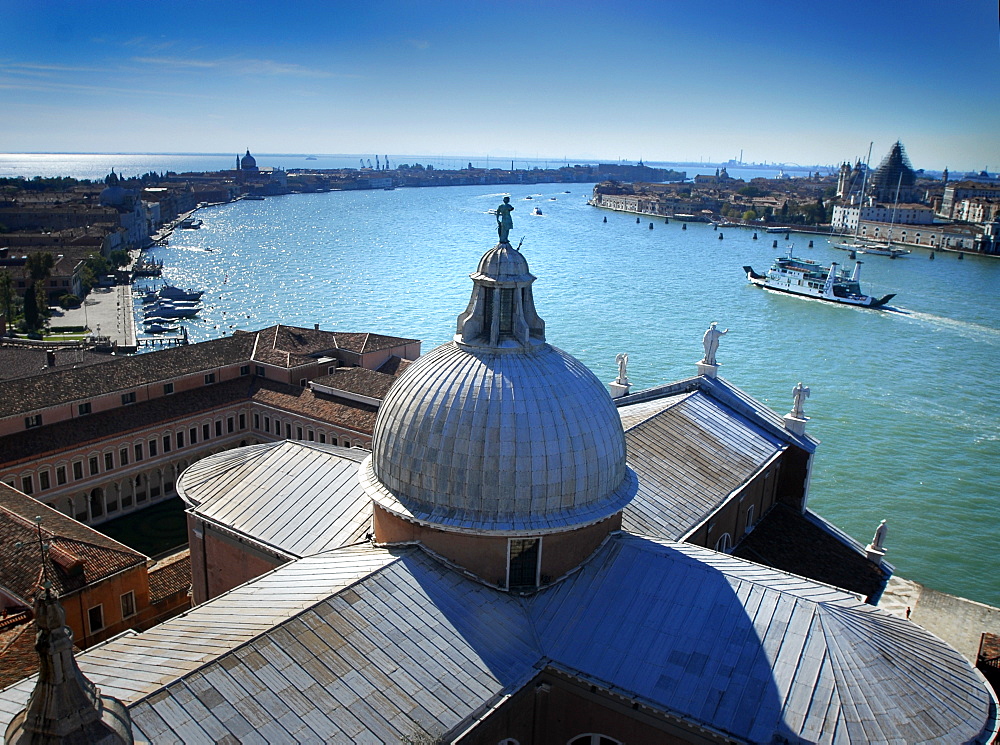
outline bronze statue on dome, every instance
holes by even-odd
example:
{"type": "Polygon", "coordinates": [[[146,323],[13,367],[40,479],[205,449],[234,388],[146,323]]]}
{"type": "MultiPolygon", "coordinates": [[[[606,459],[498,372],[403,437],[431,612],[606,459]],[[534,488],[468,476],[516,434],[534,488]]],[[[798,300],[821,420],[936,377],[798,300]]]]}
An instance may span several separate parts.
{"type": "Polygon", "coordinates": [[[509,231],[514,227],[510,213],[515,209],[510,203],[510,196],[504,196],[502,204],[495,209],[498,233],[500,243],[508,243],[509,231]]]}

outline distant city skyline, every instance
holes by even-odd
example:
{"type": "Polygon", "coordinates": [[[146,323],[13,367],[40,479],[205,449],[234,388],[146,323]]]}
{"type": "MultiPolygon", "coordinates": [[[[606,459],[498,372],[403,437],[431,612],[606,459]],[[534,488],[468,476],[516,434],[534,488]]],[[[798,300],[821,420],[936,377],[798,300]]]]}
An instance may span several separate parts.
{"type": "Polygon", "coordinates": [[[514,3],[450,2],[413,3],[383,0],[354,5],[313,1],[284,6],[250,2],[138,4],[113,0],[95,3],[0,0],[7,33],[0,59],[0,150],[8,152],[149,152],[372,153],[424,153],[445,157],[693,162],[758,162],[831,164],[865,158],[871,141],[873,166],[900,139],[916,169],[953,171],[1000,170],[1000,66],[996,3],[966,0],[951,6],[927,1],[801,5],[790,0],[713,3],[710,15],[685,3],[642,1],[619,7],[597,2],[514,3]]]}

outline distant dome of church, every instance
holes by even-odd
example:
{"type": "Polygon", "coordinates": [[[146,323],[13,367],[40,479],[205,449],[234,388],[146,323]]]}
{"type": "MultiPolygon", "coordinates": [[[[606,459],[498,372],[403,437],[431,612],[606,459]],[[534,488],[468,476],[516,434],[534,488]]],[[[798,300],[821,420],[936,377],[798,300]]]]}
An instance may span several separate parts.
{"type": "Polygon", "coordinates": [[[128,195],[127,191],[121,186],[118,176],[112,169],[112,174],[105,178],[106,187],[100,193],[99,200],[102,205],[113,206],[117,207],[123,205],[128,195]]]}
{"type": "Polygon", "coordinates": [[[249,149],[247,149],[246,153],[240,161],[240,166],[242,170],[249,170],[256,169],[257,167],[255,158],[251,155],[249,149]]]}
{"type": "Polygon", "coordinates": [[[522,254],[504,240],[484,255],[473,278],[474,288],[468,310],[459,317],[456,338],[420,358],[400,378],[381,405],[374,430],[371,456],[360,475],[377,505],[407,520],[444,529],[507,533],[559,531],[594,523],[619,512],[635,493],[635,476],[626,468],[624,436],[620,417],[601,381],[579,361],[544,341],[544,322],[535,314],[530,286],[534,279],[522,254]]]}

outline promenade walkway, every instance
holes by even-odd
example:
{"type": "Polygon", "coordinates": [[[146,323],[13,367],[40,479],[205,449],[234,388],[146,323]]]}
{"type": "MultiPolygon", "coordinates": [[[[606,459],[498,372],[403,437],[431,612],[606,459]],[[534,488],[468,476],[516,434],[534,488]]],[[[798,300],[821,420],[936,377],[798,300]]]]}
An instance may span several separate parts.
{"type": "Polygon", "coordinates": [[[982,632],[1000,634],[1000,609],[980,603],[933,590],[915,582],[894,576],[890,580],[878,604],[880,608],[900,617],[905,617],[909,608],[909,619],[953,646],[975,667],[982,632]]]}
{"type": "Polygon", "coordinates": [[[92,334],[99,337],[108,337],[111,342],[122,348],[134,349],[136,345],[136,336],[131,285],[123,284],[112,287],[94,288],[79,308],[70,309],[52,308],[51,326],[81,326],[89,328],[92,334]]]}

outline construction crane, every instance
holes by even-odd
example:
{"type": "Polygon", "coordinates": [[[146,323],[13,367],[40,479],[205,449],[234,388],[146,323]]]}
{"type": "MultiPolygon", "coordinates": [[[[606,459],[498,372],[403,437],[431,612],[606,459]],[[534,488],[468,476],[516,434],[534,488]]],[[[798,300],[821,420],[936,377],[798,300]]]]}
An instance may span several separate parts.
{"type": "Polygon", "coordinates": [[[372,169],[372,163],[370,159],[370,157],[367,162],[367,167],[370,169],[372,169]]]}

